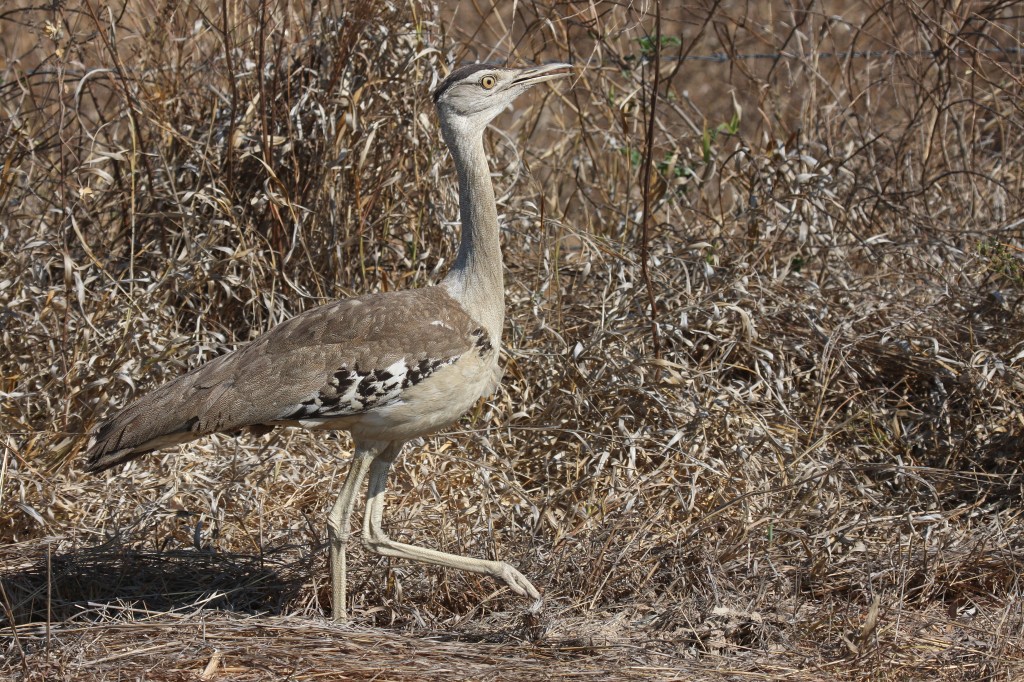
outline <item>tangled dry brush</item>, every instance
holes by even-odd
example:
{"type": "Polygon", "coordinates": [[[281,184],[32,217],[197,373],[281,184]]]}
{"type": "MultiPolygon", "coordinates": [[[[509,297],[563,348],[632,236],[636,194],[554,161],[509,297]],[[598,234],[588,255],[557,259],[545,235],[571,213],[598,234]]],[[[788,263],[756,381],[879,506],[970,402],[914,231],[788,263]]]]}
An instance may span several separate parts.
{"type": "Polygon", "coordinates": [[[330,672],[340,677],[441,678],[761,676],[774,679],[1009,679],[1023,673],[1024,216],[1022,20],[1014,2],[724,3],[662,3],[659,30],[654,4],[527,2],[482,7],[463,3],[273,3],[259,0],[105,3],[75,0],[45,9],[17,0],[0,9],[0,124],[1,536],[2,669],[21,679],[303,679],[330,672]],[[571,88],[541,88],[500,120],[489,140],[505,233],[509,312],[503,388],[453,429],[410,449],[398,465],[387,524],[394,536],[459,553],[512,560],[546,592],[547,609],[536,621],[523,617],[523,602],[487,579],[357,554],[352,563],[355,623],[328,626],[323,522],[349,450],[346,438],[283,430],[261,437],[213,437],[150,457],[95,480],[78,471],[84,435],[106,411],[302,310],[340,296],[428,284],[447,268],[456,240],[456,186],[427,93],[453,60],[487,59],[572,59],[580,68],[571,88]]]}

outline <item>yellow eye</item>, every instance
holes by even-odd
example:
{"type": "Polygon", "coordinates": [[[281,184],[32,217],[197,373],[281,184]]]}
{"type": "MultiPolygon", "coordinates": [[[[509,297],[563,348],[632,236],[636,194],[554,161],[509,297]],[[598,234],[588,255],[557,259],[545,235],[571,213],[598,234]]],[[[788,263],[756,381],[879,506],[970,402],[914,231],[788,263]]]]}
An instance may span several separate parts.
{"type": "Polygon", "coordinates": [[[491,75],[486,75],[481,79],[480,83],[483,88],[487,90],[493,89],[496,84],[496,78],[491,75]]]}

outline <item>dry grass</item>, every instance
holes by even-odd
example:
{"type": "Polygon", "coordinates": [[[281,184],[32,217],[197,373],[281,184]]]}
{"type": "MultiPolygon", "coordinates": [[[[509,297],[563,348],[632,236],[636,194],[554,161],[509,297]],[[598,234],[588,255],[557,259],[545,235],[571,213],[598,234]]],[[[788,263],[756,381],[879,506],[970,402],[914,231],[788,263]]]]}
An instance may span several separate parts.
{"type": "Polygon", "coordinates": [[[4,674],[21,679],[599,678],[1009,680],[1024,675],[1024,464],[1024,214],[1022,20],[1014,3],[835,2],[794,11],[789,3],[663,3],[661,84],[653,140],[647,137],[655,22],[652,5],[522,2],[505,6],[351,3],[182,2],[107,6],[79,0],[44,9],[16,0],[0,11],[0,232],[2,463],[0,467],[0,612],[4,674]],[[489,56],[574,60],[581,68],[574,86],[539,90],[500,120],[491,141],[509,273],[504,387],[450,432],[409,448],[397,466],[386,524],[397,539],[515,563],[546,593],[547,609],[538,620],[493,580],[357,554],[350,562],[355,621],[344,627],[326,623],[325,514],[346,464],[347,440],[285,430],[259,438],[212,437],[91,480],[77,470],[84,432],[116,405],[307,307],[355,292],[425,285],[443,272],[454,250],[455,182],[426,93],[449,60],[489,56]],[[642,160],[653,151],[648,240],[659,352],[641,268],[642,160]],[[733,59],[700,63],[679,57],[719,53],[733,59]]]}

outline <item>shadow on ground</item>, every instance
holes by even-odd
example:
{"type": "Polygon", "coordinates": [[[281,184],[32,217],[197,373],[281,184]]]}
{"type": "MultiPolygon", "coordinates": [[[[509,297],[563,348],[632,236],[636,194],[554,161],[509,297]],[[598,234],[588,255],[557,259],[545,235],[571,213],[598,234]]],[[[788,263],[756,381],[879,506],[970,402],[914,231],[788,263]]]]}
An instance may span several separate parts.
{"type": "Polygon", "coordinates": [[[297,553],[294,547],[275,548],[259,554],[217,553],[198,551],[141,551],[127,547],[123,541],[113,541],[100,546],[61,553],[49,553],[45,545],[28,556],[5,557],[0,566],[0,627],[36,622],[54,622],[76,617],[89,617],[89,612],[101,613],[110,608],[165,612],[199,607],[246,613],[279,614],[307,585],[313,570],[313,558],[306,552],[297,553]]]}

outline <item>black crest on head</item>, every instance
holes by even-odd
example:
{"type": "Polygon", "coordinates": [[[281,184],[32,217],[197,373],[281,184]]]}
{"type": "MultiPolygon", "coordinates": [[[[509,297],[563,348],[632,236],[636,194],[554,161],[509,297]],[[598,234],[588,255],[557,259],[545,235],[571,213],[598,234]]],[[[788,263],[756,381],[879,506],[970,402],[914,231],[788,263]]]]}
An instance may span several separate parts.
{"type": "Polygon", "coordinates": [[[478,71],[502,68],[498,65],[483,63],[476,63],[462,66],[451,72],[435,89],[432,96],[435,103],[437,103],[442,94],[455,83],[478,71]]]}

